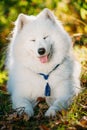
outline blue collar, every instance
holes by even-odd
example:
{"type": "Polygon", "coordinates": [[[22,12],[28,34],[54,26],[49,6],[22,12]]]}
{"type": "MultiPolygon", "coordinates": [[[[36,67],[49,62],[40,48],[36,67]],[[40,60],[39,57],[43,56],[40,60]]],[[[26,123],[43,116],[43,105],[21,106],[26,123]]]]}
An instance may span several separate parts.
{"type": "Polygon", "coordinates": [[[51,94],[51,90],[50,86],[48,82],[48,77],[49,79],[50,74],[58,68],[60,64],[58,64],[47,74],[39,73],[39,75],[44,76],[42,77],[46,80],[45,93],[44,92],[45,96],[50,96],[51,94]]]}

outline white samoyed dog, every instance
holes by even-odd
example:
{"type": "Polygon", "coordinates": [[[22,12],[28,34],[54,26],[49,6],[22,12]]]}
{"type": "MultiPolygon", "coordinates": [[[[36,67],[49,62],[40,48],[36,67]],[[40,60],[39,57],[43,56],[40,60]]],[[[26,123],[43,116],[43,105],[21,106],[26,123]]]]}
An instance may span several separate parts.
{"type": "Polygon", "coordinates": [[[79,78],[80,72],[80,67],[79,63],[75,60],[73,53],[73,49],[71,39],[60,23],[49,9],[44,9],[41,13],[36,16],[28,16],[24,14],[20,14],[17,19],[15,23],[15,27],[13,31],[13,36],[11,40],[11,43],[9,48],[7,66],[9,71],[8,90],[10,92],[12,100],[13,107],[14,109],[24,107],[25,113],[27,113],[30,117],[34,115],[34,111],[33,109],[37,103],[37,98],[40,97],[45,97],[47,103],[49,107],[50,108],[46,111],[45,116],[55,116],[57,111],[60,111],[61,109],[65,109],[69,106],[72,101],[72,98],[80,92],[80,82],[79,78]]]}

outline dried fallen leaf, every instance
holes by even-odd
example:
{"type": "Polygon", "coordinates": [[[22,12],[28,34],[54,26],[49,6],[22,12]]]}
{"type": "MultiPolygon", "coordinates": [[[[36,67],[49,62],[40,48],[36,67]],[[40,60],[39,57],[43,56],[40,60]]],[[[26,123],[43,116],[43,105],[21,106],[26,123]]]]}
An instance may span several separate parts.
{"type": "Polygon", "coordinates": [[[70,124],[69,123],[69,121],[65,120],[64,123],[66,125],[70,124]]]}
{"type": "Polygon", "coordinates": [[[83,116],[83,118],[79,121],[78,125],[83,126],[81,127],[86,127],[87,129],[87,116],[83,116]]]}
{"type": "Polygon", "coordinates": [[[58,120],[54,123],[57,125],[61,124],[63,122],[60,120],[58,120]]]}
{"type": "Polygon", "coordinates": [[[37,99],[38,102],[45,102],[45,98],[39,97],[37,99]]]}
{"type": "Polygon", "coordinates": [[[67,115],[67,111],[64,109],[62,109],[61,112],[62,116],[66,117],[65,116],[67,115]]]}
{"type": "Polygon", "coordinates": [[[39,120],[44,116],[44,115],[42,111],[41,110],[37,113],[39,114],[34,117],[39,120]]]}
{"type": "Polygon", "coordinates": [[[82,104],[79,105],[85,110],[87,110],[87,106],[86,106],[82,104]]]}
{"type": "Polygon", "coordinates": [[[74,127],[70,127],[66,130],[78,130],[74,127]]]}
{"type": "Polygon", "coordinates": [[[24,113],[23,118],[26,122],[27,121],[30,119],[28,115],[25,113],[24,113]]]}
{"type": "Polygon", "coordinates": [[[7,119],[7,120],[11,120],[15,118],[17,118],[17,112],[12,113],[14,114],[9,114],[9,115],[7,119]]]}
{"type": "Polygon", "coordinates": [[[41,125],[39,126],[40,130],[52,130],[47,127],[48,126],[43,125],[41,125]]]}

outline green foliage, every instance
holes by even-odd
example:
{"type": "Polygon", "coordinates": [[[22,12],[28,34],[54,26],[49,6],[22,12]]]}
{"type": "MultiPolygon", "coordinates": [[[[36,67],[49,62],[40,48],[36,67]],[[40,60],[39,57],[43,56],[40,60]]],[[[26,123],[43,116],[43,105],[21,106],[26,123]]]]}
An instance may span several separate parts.
{"type": "Polygon", "coordinates": [[[77,33],[87,33],[87,1],[85,0],[76,0],[78,1],[74,0],[60,0],[62,1],[58,2],[58,4],[56,8],[56,14],[59,18],[62,22],[63,21],[65,28],[70,34],[77,33]]]}
{"type": "Polygon", "coordinates": [[[75,1],[77,0],[72,0],[71,4],[72,2],[73,6],[74,4],[78,12],[79,10],[80,14],[80,15],[82,19],[86,20],[87,16],[87,0],[79,0],[75,1]]]}
{"type": "Polygon", "coordinates": [[[69,1],[65,0],[37,0],[19,0],[21,1],[15,0],[2,0],[4,1],[0,1],[0,45],[7,42],[5,39],[7,37],[13,26],[12,25],[12,21],[13,23],[16,19],[18,15],[18,14],[23,13],[31,15],[35,15],[41,11],[42,9],[47,7],[48,8],[52,9],[59,18],[61,20],[65,23],[66,29],[71,33],[86,32],[87,34],[87,4],[87,0],[67,0],[69,1]]]}
{"type": "Polygon", "coordinates": [[[7,72],[5,71],[1,72],[0,73],[0,88],[5,82],[6,80],[7,82],[8,77],[7,76],[7,72]]]}

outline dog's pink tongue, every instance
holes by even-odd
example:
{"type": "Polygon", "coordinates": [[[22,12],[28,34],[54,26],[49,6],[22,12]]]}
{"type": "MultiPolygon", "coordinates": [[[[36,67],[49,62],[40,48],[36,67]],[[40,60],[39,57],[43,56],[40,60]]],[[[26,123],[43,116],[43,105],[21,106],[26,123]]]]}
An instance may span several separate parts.
{"type": "Polygon", "coordinates": [[[41,64],[42,63],[46,63],[48,60],[48,56],[44,56],[40,57],[41,64]]]}

